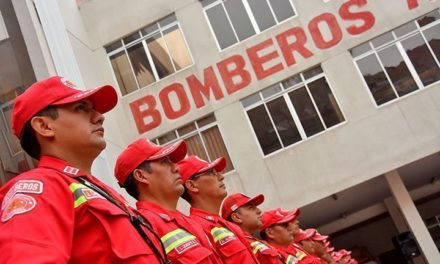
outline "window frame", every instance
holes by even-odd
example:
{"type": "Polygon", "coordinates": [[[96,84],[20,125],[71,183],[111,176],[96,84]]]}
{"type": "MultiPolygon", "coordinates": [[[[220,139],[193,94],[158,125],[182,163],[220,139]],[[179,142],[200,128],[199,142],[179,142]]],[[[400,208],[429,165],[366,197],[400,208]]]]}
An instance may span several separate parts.
{"type": "Polygon", "coordinates": [[[164,26],[160,25],[160,22],[171,16],[175,16],[174,13],[145,26],[138,30],[130,33],[120,38],[116,41],[114,41],[104,47],[112,45],[120,41],[121,46],[106,53],[107,60],[111,70],[112,76],[117,87],[119,95],[123,98],[151,86],[191,67],[195,65],[194,59],[185,34],[177,16],[175,21],[169,23],[164,26]],[[174,70],[174,72],[168,75],[163,78],[159,78],[153,59],[147,45],[146,40],[157,33],[164,39],[166,50],[174,70]],[[176,66],[174,65],[168,45],[165,40],[163,32],[175,26],[177,26],[180,31],[189,56],[191,60],[190,64],[176,71],[176,66]],[[129,48],[139,44],[142,43],[143,49],[150,65],[155,81],[144,86],[140,86],[133,68],[128,52],[129,48]],[[131,73],[136,84],[136,90],[129,92],[124,95],[119,87],[119,83],[112,65],[111,59],[110,57],[119,53],[123,51],[127,58],[131,73]],[[139,35],[139,38],[126,44],[123,39],[136,33],[136,31],[139,35]],[[157,25],[158,29],[146,35],[142,34],[142,30],[154,25],[157,25]]]}
{"type": "Polygon", "coordinates": [[[359,74],[370,98],[377,109],[382,108],[425,90],[434,86],[440,84],[440,79],[426,86],[425,86],[420,78],[414,65],[411,61],[402,43],[404,41],[419,34],[421,36],[431,55],[440,70],[440,61],[435,54],[425,36],[423,32],[433,27],[438,26],[440,29],[440,19],[437,20],[427,25],[421,27],[416,21],[431,13],[436,11],[440,14],[440,9],[435,9],[417,18],[396,27],[391,30],[386,32],[356,46],[357,47],[366,44],[370,47],[370,50],[354,57],[352,54],[352,60],[355,66],[356,70],[359,74]],[[417,86],[417,89],[402,96],[399,96],[395,87],[378,54],[379,52],[395,45],[409,71],[417,86]],[[371,91],[357,62],[362,59],[367,57],[373,54],[377,60],[391,87],[396,98],[390,100],[382,104],[378,105],[371,91]],[[416,29],[404,34],[399,37],[394,31],[405,25],[409,23],[415,23],[416,29]],[[390,32],[394,39],[393,40],[375,47],[372,41],[383,35],[388,34],[390,32]]]}
{"type": "MultiPolygon", "coordinates": [[[[270,0],[264,0],[267,2],[272,15],[276,22],[276,24],[264,30],[260,30],[258,24],[247,0],[240,0],[243,4],[247,15],[255,32],[256,33],[240,41],[237,34],[235,29],[231,21],[229,14],[224,6],[223,2],[228,0],[216,0],[212,3],[202,7],[204,15],[212,35],[214,39],[218,50],[221,52],[225,51],[239,44],[249,40],[258,35],[265,32],[270,30],[293,19],[298,17],[298,13],[296,8],[292,0],[288,0],[294,12],[294,16],[288,18],[280,22],[278,20],[269,1],[270,0]],[[226,15],[229,23],[230,24],[237,42],[229,46],[222,49],[220,45],[216,35],[214,31],[208,16],[206,10],[218,5],[222,5],[225,10],[226,15]]],[[[200,2],[203,0],[199,0],[200,2]]]]}
{"type": "MultiPolygon", "coordinates": [[[[251,104],[246,107],[242,105],[248,124],[252,131],[252,134],[263,158],[267,158],[277,154],[283,151],[308,141],[324,133],[337,128],[348,122],[345,114],[331,84],[328,79],[324,71],[311,77],[306,79],[302,74],[308,70],[295,74],[277,83],[281,86],[281,91],[274,94],[266,98],[263,97],[262,92],[265,89],[274,85],[266,87],[255,93],[252,95],[259,94],[260,101],[251,104]],[[345,121],[343,121],[328,128],[325,123],[307,84],[322,78],[324,78],[327,83],[330,90],[345,121]],[[279,98],[283,98],[286,104],[290,114],[301,137],[301,140],[287,146],[284,145],[273,121],[273,119],[267,107],[267,103],[279,98]],[[306,89],[308,95],[311,100],[321,122],[324,128],[323,130],[310,136],[307,136],[300,119],[292,102],[289,97],[289,93],[302,88],[306,89]],[[247,112],[248,111],[260,106],[263,104],[276,134],[278,140],[281,146],[281,148],[267,154],[265,154],[257,136],[254,128],[247,112]],[[284,88],[282,82],[296,75],[301,76],[301,82],[287,88],[284,88]]],[[[316,66],[309,68],[310,69],[316,68],[316,66]]]]}
{"type": "Polygon", "coordinates": [[[221,130],[217,120],[213,112],[209,114],[194,121],[187,123],[180,127],[167,132],[151,140],[154,143],[158,145],[165,145],[172,144],[180,140],[184,140],[199,135],[202,143],[202,146],[210,162],[215,161],[210,157],[204,138],[203,140],[202,132],[206,131],[216,126],[223,142],[232,164],[232,169],[224,173],[225,176],[236,171],[229,149],[228,145],[224,139],[222,130],[221,130]],[[159,142],[159,138],[170,133],[173,132],[176,137],[175,139],[169,141],[162,144],[159,142]],[[182,135],[179,134],[178,130],[191,124],[195,124],[195,129],[192,131],[182,135]],[[202,126],[199,126],[198,121],[205,119],[211,115],[215,120],[210,123],[206,124],[202,126]]]}

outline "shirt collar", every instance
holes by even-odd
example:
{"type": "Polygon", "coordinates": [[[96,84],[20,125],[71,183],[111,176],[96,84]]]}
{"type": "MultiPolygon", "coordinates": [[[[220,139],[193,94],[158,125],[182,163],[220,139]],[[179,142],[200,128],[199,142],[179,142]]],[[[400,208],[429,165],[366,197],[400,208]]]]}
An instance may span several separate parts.
{"type": "Polygon", "coordinates": [[[162,219],[166,221],[170,221],[174,220],[174,216],[169,211],[165,209],[161,206],[155,203],[145,200],[141,201],[139,201],[135,204],[139,211],[140,209],[147,210],[151,211],[159,215],[162,219]]]}
{"type": "Polygon", "coordinates": [[[49,156],[42,156],[39,161],[38,166],[39,167],[54,169],[58,171],[73,177],[87,176],[87,174],[65,161],[55,157],[49,156]]]}
{"type": "Polygon", "coordinates": [[[190,210],[190,215],[195,215],[203,218],[212,222],[217,222],[220,220],[220,216],[203,210],[198,208],[191,207],[190,210]]]}

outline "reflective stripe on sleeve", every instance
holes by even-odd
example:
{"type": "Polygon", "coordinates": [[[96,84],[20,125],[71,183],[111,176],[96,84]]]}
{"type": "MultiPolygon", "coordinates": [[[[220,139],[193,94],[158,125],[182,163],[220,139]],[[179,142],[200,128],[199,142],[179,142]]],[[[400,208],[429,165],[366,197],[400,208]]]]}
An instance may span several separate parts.
{"type": "Polygon", "coordinates": [[[222,239],[226,237],[234,237],[235,235],[229,229],[221,227],[215,227],[211,230],[211,234],[214,240],[214,242],[217,242],[222,239]]]}
{"type": "Polygon", "coordinates": [[[84,195],[82,191],[84,189],[89,189],[89,188],[82,184],[78,183],[71,183],[69,187],[74,196],[74,208],[76,208],[82,204],[87,201],[87,199],[84,195]]]}
{"type": "Polygon", "coordinates": [[[188,241],[196,239],[195,238],[195,236],[182,229],[176,229],[161,237],[161,240],[164,245],[166,253],[167,254],[177,247],[188,241]]]}
{"type": "Polygon", "coordinates": [[[266,246],[262,243],[258,241],[255,241],[251,243],[251,246],[253,250],[253,254],[255,254],[263,247],[264,247],[266,246]]]}

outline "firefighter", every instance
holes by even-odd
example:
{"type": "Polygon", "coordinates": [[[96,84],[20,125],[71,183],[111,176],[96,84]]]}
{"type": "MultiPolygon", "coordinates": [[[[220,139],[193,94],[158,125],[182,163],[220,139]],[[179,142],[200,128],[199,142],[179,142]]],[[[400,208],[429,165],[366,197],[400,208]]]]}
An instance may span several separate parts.
{"type": "Polygon", "coordinates": [[[0,229],[0,263],[166,263],[166,258],[159,240],[152,231],[118,193],[91,175],[92,162],[106,146],[103,127],[104,113],[112,109],[117,103],[117,94],[113,87],[108,85],[85,91],[79,90],[69,81],[62,77],[56,76],[37,82],[16,98],[12,116],[12,127],[24,150],[39,162],[37,168],[21,174],[7,183],[0,189],[1,214],[0,229]],[[129,237],[130,246],[126,245],[129,237]]]}
{"type": "Polygon", "coordinates": [[[192,155],[179,162],[180,174],[184,183],[185,190],[182,196],[191,205],[190,212],[190,217],[202,225],[205,232],[220,255],[224,263],[231,263],[235,264],[240,263],[259,263],[252,253],[252,250],[244,236],[244,234],[239,227],[227,221],[219,216],[220,207],[223,200],[227,195],[225,184],[223,182],[224,176],[221,172],[226,166],[226,161],[224,157],[219,158],[210,163],[192,155]]]}
{"type": "Polygon", "coordinates": [[[180,212],[176,210],[178,200],[184,189],[179,173],[179,168],[176,163],[185,157],[187,149],[185,142],[179,141],[169,146],[159,146],[146,139],[142,138],[129,145],[118,157],[115,166],[115,175],[121,187],[125,188],[127,192],[137,200],[136,207],[151,223],[154,229],[160,236],[165,248],[169,260],[173,263],[221,263],[214,253],[212,247],[201,226],[180,212]]]}
{"type": "Polygon", "coordinates": [[[301,230],[295,237],[295,243],[299,244],[307,253],[323,260],[323,263],[336,264],[336,263],[328,252],[324,242],[328,239],[328,236],[324,236],[318,233],[316,229],[310,228],[311,229],[301,230]]]}
{"type": "Polygon", "coordinates": [[[259,231],[257,230],[262,226],[261,211],[257,206],[264,202],[264,195],[261,194],[251,198],[240,193],[236,193],[227,197],[222,203],[221,212],[222,217],[235,224],[241,228],[245,232],[245,237],[252,248],[254,254],[261,264],[276,264],[285,263],[285,262],[281,254],[274,248],[266,242],[255,238],[252,234],[259,231]]]}

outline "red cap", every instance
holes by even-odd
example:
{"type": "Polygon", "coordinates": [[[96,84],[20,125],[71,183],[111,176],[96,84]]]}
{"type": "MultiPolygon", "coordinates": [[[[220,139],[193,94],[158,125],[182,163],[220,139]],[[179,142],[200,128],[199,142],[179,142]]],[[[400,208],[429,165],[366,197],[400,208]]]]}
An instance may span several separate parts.
{"type": "Polygon", "coordinates": [[[112,86],[107,85],[84,91],[83,90],[75,89],[75,85],[61,76],[56,76],[35,83],[29,87],[26,91],[17,97],[14,104],[12,116],[12,127],[15,135],[20,138],[23,127],[36,113],[51,105],[61,105],[76,102],[85,99],[90,99],[98,112],[104,113],[112,109],[117,104],[118,98],[115,90],[112,86]]]}
{"type": "Polygon", "coordinates": [[[312,240],[317,241],[326,242],[329,237],[328,235],[324,235],[320,234],[315,228],[315,234],[312,238],[312,240]]]}
{"type": "Polygon", "coordinates": [[[259,229],[260,232],[273,225],[277,224],[281,224],[290,222],[296,219],[299,214],[299,209],[298,209],[291,211],[285,211],[280,208],[278,208],[273,210],[267,211],[262,214],[262,220],[263,224],[259,229]]]}
{"type": "Polygon", "coordinates": [[[295,242],[297,242],[297,243],[304,240],[311,239],[315,236],[316,232],[316,230],[311,228],[310,229],[302,230],[297,234],[295,236],[295,242]]]}
{"type": "Polygon", "coordinates": [[[178,141],[173,144],[165,146],[160,146],[153,143],[147,139],[142,138],[135,141],[128,146],[118,157],[116,163],[114,172],[120,186],[123,187],[124,184],[129,174],[133,172],[142,162],[147,161],[152,161],[160,159],[168,156],[172,161],[176,163],[181,160],[185,157],[187,151],[187,147],[184,141],[178,141]]]}
{"type": "Polygon", "coordinates": [[[222,217],[226,219],[233,212],[237,209],[242,206],[250,203],[254,203],[257,206],[263,203],[264,201],[264,195],[260,194],[252,198],[240,193],[236,193],[227,197],[222,203],[221,212],[222,217]]]}
{"type": "Polygon", "coordinates": [[[202,173],[208,171],[212,169],[216,169],[218,171],[222,171],[226,166],[226,161],[224,157],[219,158],[210,163],[194,155],[192,155],[182,160],[178,163],[179,167],[179,172],[183,182],[184,183],[192,176],[196,174],[202,173]]]}

